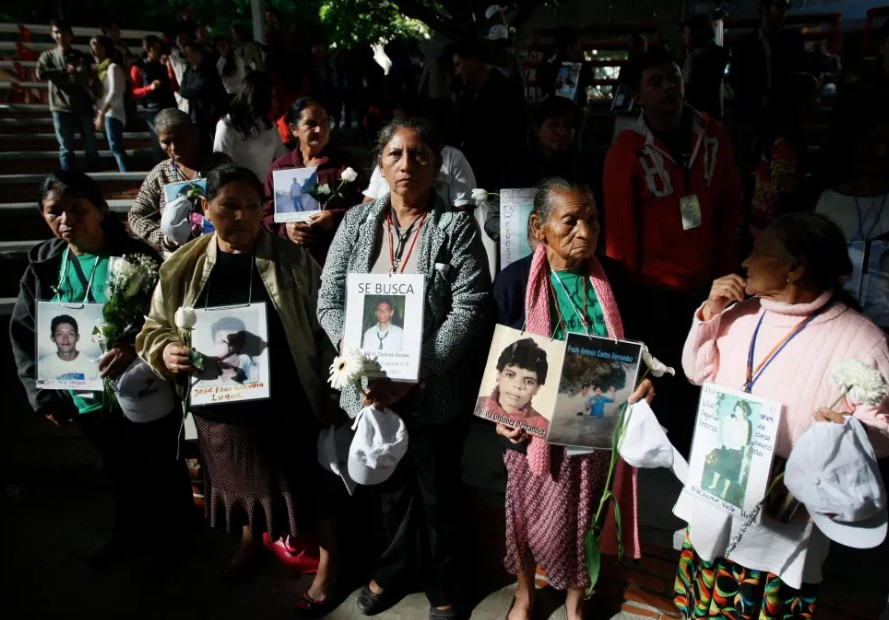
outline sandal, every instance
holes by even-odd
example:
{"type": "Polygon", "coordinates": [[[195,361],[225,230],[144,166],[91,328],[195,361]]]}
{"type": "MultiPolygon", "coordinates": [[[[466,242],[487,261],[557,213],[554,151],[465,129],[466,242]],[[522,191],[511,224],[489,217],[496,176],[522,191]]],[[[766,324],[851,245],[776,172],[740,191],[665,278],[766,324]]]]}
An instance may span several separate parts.
{"type": "Polygon", "coordinates": [[[333,598],[330,596],[322,600],[317,600],[313,598],[306,592],[297,598],[295,612],[296,618],[318,618],[325,617],[333,608],[333,598]]]}

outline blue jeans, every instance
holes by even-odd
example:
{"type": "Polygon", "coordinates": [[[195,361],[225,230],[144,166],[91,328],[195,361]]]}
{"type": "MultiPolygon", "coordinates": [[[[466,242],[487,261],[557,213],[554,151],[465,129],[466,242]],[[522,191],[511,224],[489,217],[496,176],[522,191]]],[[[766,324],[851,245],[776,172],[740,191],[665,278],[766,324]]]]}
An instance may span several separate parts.
{"type": "Polygon", "coordinates": [[[123,140],[124,123],[119,120],[106,115],[104,119],[105,132],[109,145],[111,151],[117,163],[119,172],[127,172],[126,155],[123,140]]]}
{"type": "Polygon", "coordinates": [[[76,132],[80,133],[83,149],[86,155],[87,169],[91,171],[99,170],[100,164],[99,156],[96,144],[95,130],[92,118],[88,115],[83,116],[69,112],[60,112],[54,111],[52,114],[54,127],[60,150],[59,158],[62,170],[72,169],[75,159],[74,136],[76,132]]]}

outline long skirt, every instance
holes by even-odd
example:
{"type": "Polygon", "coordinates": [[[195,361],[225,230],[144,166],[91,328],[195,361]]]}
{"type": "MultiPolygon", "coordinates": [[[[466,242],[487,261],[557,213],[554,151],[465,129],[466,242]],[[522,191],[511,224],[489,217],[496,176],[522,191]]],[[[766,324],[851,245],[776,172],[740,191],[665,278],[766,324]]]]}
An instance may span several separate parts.
{"type": "Polygon", "coordinates": [[[749,569],[729,560],[721,558],[707,562],[697,555],[686,533],[674,587],[674,605],[688,618],[719,618],[731,620],[786,620],[809,619],[814,617],[816,597],[818,586],[814,584],[803,584],[801,589],[792,588],[782,581],[780,577],[770,572],[749,569]]]}

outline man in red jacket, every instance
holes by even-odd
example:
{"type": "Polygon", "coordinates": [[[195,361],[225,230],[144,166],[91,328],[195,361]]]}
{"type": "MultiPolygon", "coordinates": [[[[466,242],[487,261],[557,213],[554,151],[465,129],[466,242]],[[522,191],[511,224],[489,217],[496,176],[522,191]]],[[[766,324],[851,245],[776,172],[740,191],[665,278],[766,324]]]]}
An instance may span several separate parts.
{"type": "MultiPolygon", "coordinates": [[[[682,346],[695,309],[703,301],[712,279],[734,271],[738,265],[736,237],[741,215],[740,183],[728,135],[719,123],[685,104],[681,70],[667,51],[652,50],[642,55],[637,64],[638,87],[636,98],[643,111],[635,127],[622,131],[607,154],[604,175],[606,255],[623,265],[629,298],[621,305],[629,337],[647,342],[653,355],[679,370],[682,346]]],[[[694,413],[694,393],[689,393],[681,376],[659,388],[659,401],[668,427],[673,427],[672,441],[680,450],[688,445],[694,413]]]]}

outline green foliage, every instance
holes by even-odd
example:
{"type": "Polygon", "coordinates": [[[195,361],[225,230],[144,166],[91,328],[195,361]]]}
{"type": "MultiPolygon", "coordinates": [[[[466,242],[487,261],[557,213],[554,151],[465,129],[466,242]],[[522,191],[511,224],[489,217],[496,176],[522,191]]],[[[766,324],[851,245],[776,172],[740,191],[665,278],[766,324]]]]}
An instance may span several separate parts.
{"type": "Polygon", "coordinates": [[[417,39],[428,35],[429,30],[422,22],[404,16],[394,2],[370,0],[322,0],[318,13],[321,23],[332,40],[340,47],[348,49],[371,44],[379,41],[400,38],[417,39]]]}

